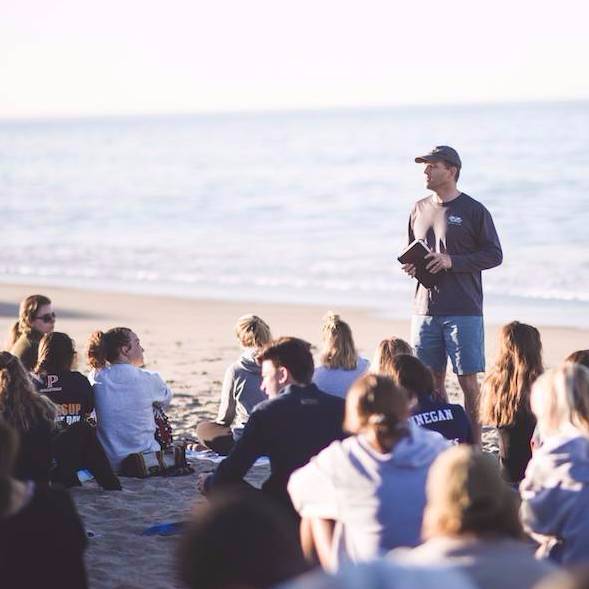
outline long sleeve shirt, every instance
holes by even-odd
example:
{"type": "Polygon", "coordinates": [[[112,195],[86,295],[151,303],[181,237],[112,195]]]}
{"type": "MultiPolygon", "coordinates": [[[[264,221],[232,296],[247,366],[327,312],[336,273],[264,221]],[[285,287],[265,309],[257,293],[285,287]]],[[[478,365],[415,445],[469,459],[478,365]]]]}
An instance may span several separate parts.
{"type": "Polygon", "coordinates": [[[452,261],[452,266],[449,270],[440,272],[436,285],[429,289],[419,284],[416,289],[414,301],[414,314],[437,316],[444,315],[479,316],[483,314],[483,296],[481,272],[501,264],[503,257],[501,245],[490,213],[482,204],[462,192],[457,198],[445,203],[438,203],[432,195],[417,202],[411,212],[408,230],[408,242],[418,239],[424,240],[433,252],[448,254],[452,261]]]}
{"type": "Polygon", "coordinates": [[[262,403],[256,407],[245,427],[242,435],[227,458],[221,463],[209,483],[208,489],[213,490],[217,487],[242,481],[250,468],[259,457],[266,456],[270,459],[271,473],[261,488],[286,505],[291,505],[286,489],[287,482],[292,472],[305,464],[315,455],[333,441],[343,437],[342,424],[345,403],[342,399],[322,392],[314,384],[304,386],[290,385],[279,395],[262,403]]]}

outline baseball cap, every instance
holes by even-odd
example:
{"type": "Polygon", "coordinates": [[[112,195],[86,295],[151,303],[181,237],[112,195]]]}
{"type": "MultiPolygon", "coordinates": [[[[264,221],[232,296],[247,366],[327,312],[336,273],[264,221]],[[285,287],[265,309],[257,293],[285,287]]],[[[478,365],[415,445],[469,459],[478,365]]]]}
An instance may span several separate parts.
{"type": "Polygon", "coordinates": [[[415,163],[427,163],[441,160],[459,168],[462,166],[461,160],[456,150],[448,146],[435,146],[429,153],[415,158],[415,163]]]}

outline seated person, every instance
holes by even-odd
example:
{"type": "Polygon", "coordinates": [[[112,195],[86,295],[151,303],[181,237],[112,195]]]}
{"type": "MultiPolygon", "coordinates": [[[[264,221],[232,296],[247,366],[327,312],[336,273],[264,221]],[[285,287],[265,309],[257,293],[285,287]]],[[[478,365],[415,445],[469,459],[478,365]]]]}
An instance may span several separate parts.
{"type": "Polygon", "coordinates": [[[461,405],[448,403],[437,399],[434,395],[434,381],[431,372],[417,357],[403,354],[390,358],[390,376],[396,384],[402,387],[409,393],[411,400],[411,421],[415,424],[440,433],[447,439],[455,443],[474,443],[471,425],[464,409],[461,405]]]}
{"type": "Polygon", "coordinates": [[[323,349],[320,355],[321,364],[314,370],[313,381],[319,389],[327,393],[343,398],[345,397],[350,387],[356,379],[368,370],[370,361],[359,356],[355,347],[351,329],[348,324],[340,319],[339,315],[329,312],[324,318],[322,328],[323,349]]]}
{"type": "Polygon", "coordinates": [[[217,417],[214,422],[206,421],[200,422],[197,427],[196,434],[200,442],[205,446],[221,455],[227,455],[233,447],[235,440],[239,439],[250,415],[256,405],[267,398],[261,389],[261,368],[257,361],[257,356],[262,348],[271,340],[270,328],[262,319],[255,315],[245,315],[238,320],[235,330],[242,352],[238,360],[227,369],[222,387],[220,404],[217,417]]]}
{"type": "Polygon", "coordinates": [[[236,443],[229,455],[218,467],[213,475],[201,475],[198,486],[201,491],[207,493],[226,486],[244,484],[243,478],[257,459],[262,456],[268,456],[272,473],[262,486],[262,490],[292,511],[292,505],[285,488],[291,473],[308,462],[311,458],[334,440],[343,437],[342,427],[344,407],[344,400],[322,392],[311,382],[314,365],[309,343],[296,338],[286,337],[269,344],[258,357],[262,364],[262,389],[269,399],[258,405],[252,413],[240,439],[236,443]]]}
{"type": "Polygon", "coordinates": [[[331,570],[346,561],[359,562],[372,560],[398,546],[415,546],[419,544],[425,497],[425,481],[430,465],[438,455],[448,447],[448,442],[440,435],[415,426],[409,422],[409,404],[407,393],[390,379],[380,375],[369,374],[357,379],[346,397],[345,429],[354,435],[342,441],[335,441],[300,469],[293,473],[288,484],[288,490],[295,507],[303,519],[301,533],[305,546],[314,547],[324,568],[331,570]],[[335,522],[335,530],[328,527],[328,522],[335,522]]]}
{"type": "Polygon", "coordinates": [[[76,353],[73,340],[66,333],[52,332],[43,336],[39,346],[39,356],[34,381],[40,394],[44,395],[52,401],[58,409],[56,429],[52,439],[52,452],[57,464],[52,476],[53,480],[67,487],[81,485],[77,476],[77,470],[88,469],[101,487],[111,490],[120,490],[121,486],[109,463],[97,437],[95,428],[87,420],[94,408],[94,395],[92,387],[87,378],[79,372],[72,370],[76,361],[76,353]]]}
{"type": "Polygon", "coordinates": [[[392,555],[395,561],[405,564],[424,567],[443,566],[455,568],[469,577],[478,589],[533,589],[540,578],[551,571],[552,567],[535,559],[530,544],[524,540],[521,524],[518,518],[518,498],[516,493],[502,480],[496,459],[465,445],[451,448],[438,457],[431,467],[427,481],[427,502],[424,514],[423,535],[426,542],[412,550],[394,551],[392,555]]]}
{"type": "Polygon", "coordinates": [[[33,371],[37,363],[38,350],[39,342],[43,335],[54,330],[55,322],[55,316],[50,299],[43,295],[31,295],[23,300],[20,304],[19,313],[19,318],[13,326],[10,333],[10,353],[19,358],[27,371],[33,371]]]}
{"type": "Polygon", "coordinates": [[[589,368],[589,350],[585,349],[583,350],[578,350],[570,354],[565,360],[566,362],[570,362],[579,364],[589,368]]]}
{"type": "Polygon", "coordinates": [[[74,504],[66,492],[35,484],[31,481],[22,482],[11,477],[18,452],[18,434],[0,417],[0,547],[0,578],[3,587],[25,588],[44,587],[58,587],[62,589],[85,589],[87,585],[83,554],[86,544],[86,537],[74,504]]]}
{"type": "Polygon", "coordinates": [[[589,520],[587,513],[589,502],[589,369],[577,363],[565,362],[561,367],[546,372],[533,383],[531,393],[531,408],[537,420],[538,429],[543,443],[533,454],[519,488],[522,499],[520,517],[525,530],[540,546],[536,554],[536,558],[546,558],[564,566],[570,566],[589,563],[589,520]]]}
{"type": "Polygon", "coordinates": [[[495,364],[485,377],[481,392],[480,419],[483,424],[495,427],[498,435],[499,455],[503,478],[516,487],[524,477],[526,469],[532,455],[531,445],[536,425],[536,419],[530,408],[530,387],[543,372],[542,347],[540,332],[534,327],[517,321],[513,321],[503,326],[500,332],[500,341],[499,352],[495,364]]]}
{"type": "Polygon", "coordinates": [[[235,589],[239,587],[251,589],[268,589],[308,571],[300,546],[296,525],[284,511],[258,494],[231,494],[221,493],[208,501],[197,505],[183,535],[179,552],[179,568],[180,576],[188,589],[235,589]]]}
{"type": "Polygon", "coordinates": [[[31,480],[44,485],[49,485],[52,463],[51,442],[57,410],[51,401],[37,393],[24,366],[19,359],[8,352],[0,352],[0,416],[17,431],[20,438],[20,451],[17,457],[14,475],[18,480],[31,480]]]}
{"type": "Polygon", "coordinates": [[[118,327],[105,332],[97,331],[91,335],[88,348],[88,363],[91,367],[90,380],[93,386],[98,433],[98,438],[115,472],[119,470],[123,460],[131,454],[160,451],[161,447],[155,438],[156,426],[154,414],[154,403],[166,407],[171,402],[172,392],[159,375],[140,368],[144,365],[143,351],[138,337],[130,328],[118,327]]]}
{"type": "Polygon", "coordinates": [[[381,340],[376,350],[370,366],[370,373],[386,375],[390,374],[390,359],[397,355],[402,354],[414,355],[411,345],[401,338],[396,337],[392,337],[381,340]]]}

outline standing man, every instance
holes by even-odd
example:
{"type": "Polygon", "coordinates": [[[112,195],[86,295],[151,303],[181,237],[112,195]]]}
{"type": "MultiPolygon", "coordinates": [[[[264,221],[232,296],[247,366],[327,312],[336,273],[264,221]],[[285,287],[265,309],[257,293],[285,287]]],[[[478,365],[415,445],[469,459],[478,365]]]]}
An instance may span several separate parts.
{"type": "MultiPolygon", "coordinates": [[[[502,261],[502,250],[491,215],[482,204],[456,188],[462,165],[458,152],[449,146],[436,146],[430,153],[415,158],[415,163],[425,163],[426,186],[434,193],[415,204],[410,215],[408,235],[409,243],[416,239],[425,240],[432,252],[426,256],[428,271],[436,275],[436,284],[429,289],[418,283],[415,294],[412,322],[412,342],[418,358],[430,367],[434,375],[436,388],[444,397],[447,359],[448,355],[464,394],[465,408],[472,422],[474,442],[480,444],[480,426],[478,418],[479,390],[476,374],[485,370],[482,284],[481,271],[500,265],[502,261]]],[[[415,276],[415,266],[408,264],[402,267],[410,276],[415,276]]]]}

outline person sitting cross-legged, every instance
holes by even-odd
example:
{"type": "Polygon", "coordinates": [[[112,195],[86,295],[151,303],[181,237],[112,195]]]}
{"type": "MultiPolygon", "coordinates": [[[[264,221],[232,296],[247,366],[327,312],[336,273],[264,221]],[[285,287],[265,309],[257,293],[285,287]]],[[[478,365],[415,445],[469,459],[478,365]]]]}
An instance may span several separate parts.
{"type": "Polygon", "coordinates": [[[333,441],[343,437],[342,427],[344,410],[344,400],[320,391],[311,381],[313,375],[314,365],[309,343],[293,337],[284,337],[267,345],[257,357],[262,366],[262,388],[269,398],[254,409],[241,436],[226,459],[221,463],[214,474],[200,475],[197,488],[206,494],[211,493],[220,488],[239,485],[245,486],[243,479],[250,468],[259,457],[266,456],[270,459],[271,473],[261,490],[294,512],[286,487],[291,473],[305,464],[315,455],[333,441]]]}

